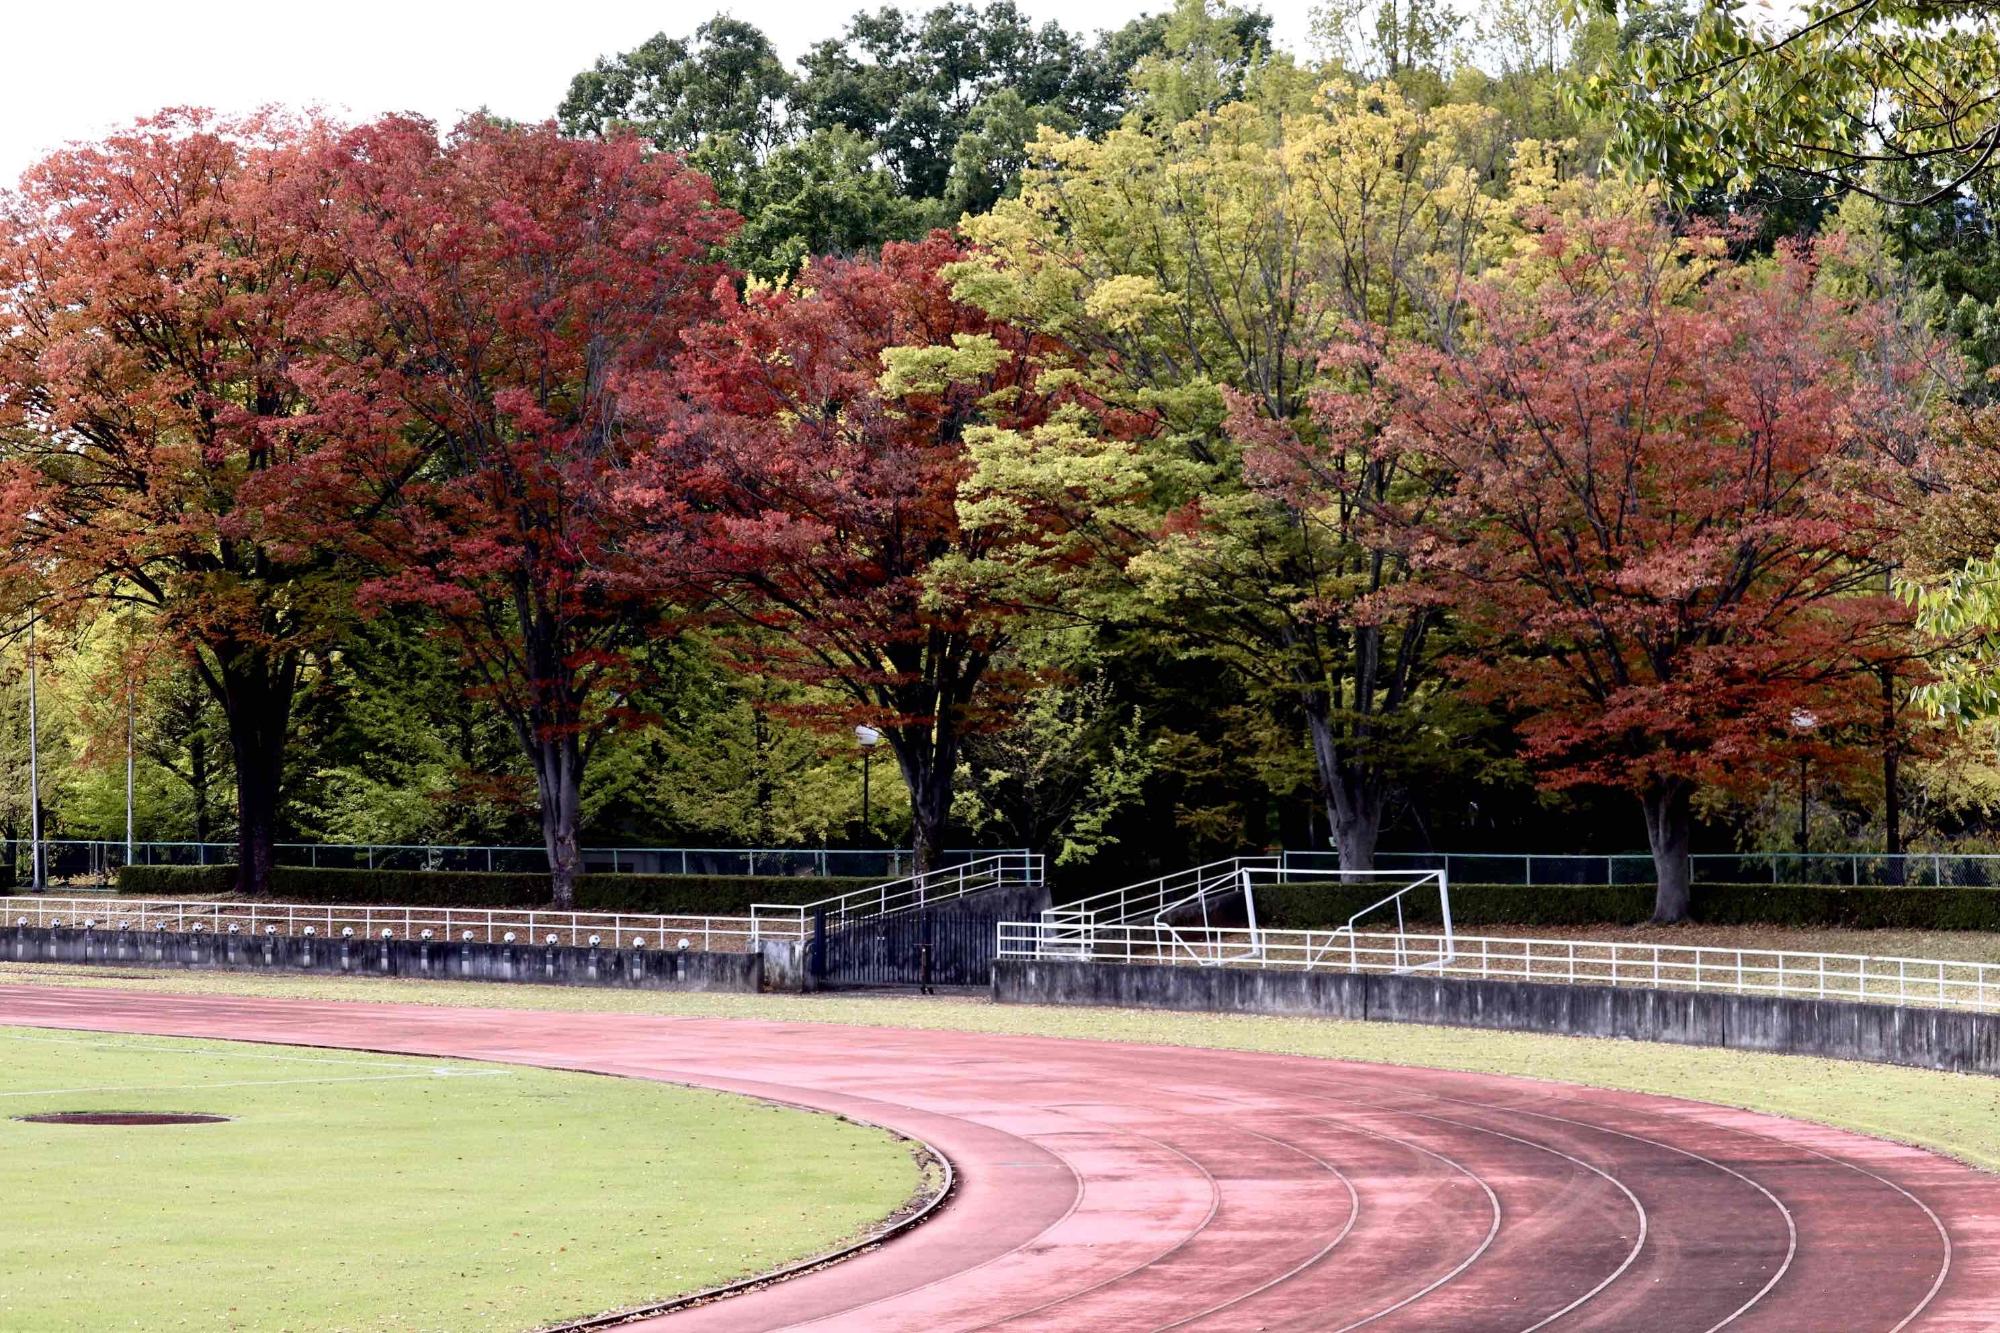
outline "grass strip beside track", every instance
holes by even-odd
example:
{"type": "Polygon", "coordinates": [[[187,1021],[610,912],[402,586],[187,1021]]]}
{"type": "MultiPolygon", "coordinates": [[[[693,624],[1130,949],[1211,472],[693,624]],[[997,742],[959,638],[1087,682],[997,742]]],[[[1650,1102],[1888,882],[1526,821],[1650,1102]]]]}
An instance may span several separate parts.
{"type": "Polygon", "coordinates": [[[1696,1099],[1813,1121],[1928,1148],[2000,1172],[2000,1079],[1859,1063],[1634,1042],[1393,1024],[1125,1010],[993,1005],[980,999],[825,995],[801,996],[630,992],[518,985],[362,979],[322,979],[210,973],[122,974],[50,965],[0,965],[0,981],[192,994],[240,995],[587,1012],[628,1012],[1018,1034],[1280,1053],[1411,1066],[1509,1074],[1696,1099]]]}
{"type": "Polygon", "coordinates": [[[0,1268],[0,1329],[208,1328],[517,1330],[694,1291],[820,1253],[868,1230],[907,1201],[923,1182],[908,1144],[871,1127],[740,1097],[638,1081],[503,1066],[217,1042],[0,1027],[0,1204],[11,1260],[0,1268]],[[56,1111],[156,1111],[225,1114],[227,1124],[133,1127],[30,1124],[12,1117],[56,1111]]]}

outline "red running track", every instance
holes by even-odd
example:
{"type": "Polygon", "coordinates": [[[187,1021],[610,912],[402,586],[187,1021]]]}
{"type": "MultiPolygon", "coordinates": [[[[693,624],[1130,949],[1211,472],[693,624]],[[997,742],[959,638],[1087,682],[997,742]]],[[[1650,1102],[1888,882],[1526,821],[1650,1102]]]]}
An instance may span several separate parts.
{"type": "Polygon", "coordinates": [[[1510,1333],[1547,1328],[1681,1333],[2000,1329],[2000,1178],[1919,1150],[1822,1127],[1692,1102],[1515,1079],[1253,1054],[849,1026],[136,994],[0,986],[0,1024],[214,1037],[501,1061],[655,1079],[757,1094],[855,1115],[927,1140],[955,1162],[960,1189],[932,1220],[873,1251],[779,1284],[634,1326],[680,1333],[798,1328],[821,1330],[1463,1330],[1510,1333]]]}

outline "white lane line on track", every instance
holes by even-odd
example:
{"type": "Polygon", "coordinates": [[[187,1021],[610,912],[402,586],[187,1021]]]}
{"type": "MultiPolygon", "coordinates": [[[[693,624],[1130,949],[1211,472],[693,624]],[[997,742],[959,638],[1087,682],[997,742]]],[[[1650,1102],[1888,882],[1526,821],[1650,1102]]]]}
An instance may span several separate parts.
{"type": "Polygon", "coordinates": [[[235,1089],[257,1087],[298,1086],[386,1081],[507,1077],[509,1070],[487,1071],[449,1071],[371,1075],[335,1076],[319,1078],[213,1081],[197,1083],[177,1083],[102,1085],[0,1092],[0,1098],[82,1095],[86,1094],[165,1091],[203,1091],[211,1089],[235,1089]]]}
{"type": "Polygon", "coordinates": [[[1753,1138],[1795,1151],[1801,1151],[1875,1180],[1905,1197],[1926,1215],[1938,1233],[1943,1248],[1943,1261],[1931,1287],[1910,1313],[1888,1329],[1885,1333],[1900,1333],[1930,1305],[1946,1281],[1954,1260],[1954,1246],[1947,1228],[1934,1210],[1914,1193],[1896,1182],[1853,1162],[1797,1142],[1741,1126],[1703,1122],[1737,1135],[1753,1138]]]}
{"type": "Polygon", "coordinates": [[[1358,1106],[1385,1113],[1435,1121],[1506,1139],[1566,1160],[1605,1179],[1624,1195],[1634,1208],[1638,1225],[1635,1242],[1622,1262],[1599,1283],[1570,1304],[1524,1329],[1521,1333],[1531,1333],[1572,1312],[1600,1294],[1628,1270],[1640,1255],[1650,1232],[1649,1216],[1640,1200],[1618,1177],[1590,1163],[1546,1144],[1541,1144],[1480,1125],[1376,1103],[1353,1102],[1305,1093],[1314,1100],[1345,1106],[1358,1106]]]}
{"type": "Polygon", "coordinates": [[[1485,1237],[1475,1249],[1454,1268],[1429,1284],[1392,1305],[1335,1329],[1330,1333],[1348,1333],[1403,1309],[1453,1280],[1479,1259],[1493,1243],[1501,1227],[1502,1209],[1498,1196],[1485,1179],[1447,1156],[1406,1140],[1335,1120],[1330,1117],[1309,1117],[1339,1128],[1401,1145],[1442,1162],[1475,1182],[1486,1193],[1492,1213],[1491,1224],[1485,1237]]]}
{"type": "Polygon", "coordinates": [[[1440,1102],[1563,1123],[1658,1147],[1703,1163],[1744,1182],[1763,1195],[1780,1211],[1787,1229],[1788,1245],[1784,1261],[1760,1290],[1741,1306],[1704,1332],[1717,1333],[1747,1312],[1767,1295],[1790,1268],[1797,1254],[1797,1226],[1791,1210],[1767,1188],[1747,1175],[1701,1154],[1663,1141],[1593,1123],[1509,1105],[1481,1102],[1429,1092],[1417,1092],[1413,1095],[1440,1102]]]}
{"type": "MultiPolygon", "coordinates": [[[[1041,1243],[1049,1234],[1073,1216],[1082,1203],[1085,1191],[1085,1181],[1072,1164],[1058,1152],[1044,1144],[1018,1135],[1009,1136],[1047,1153],[1070,1173],[1075,1189],[1070,1203],[1062,1214],[1026,1241],[970,1267],[912,1287],[837,1310],[813,1315],[798,1327],[810,1328],[922,1292],[947,1283],[955,1283],[972,1274],[1041,1243]]],[[[978,1125],[982,1122],[966,1118],[965,1123],[978,1125]]],[[[920,1109],[904,1103],[904,1109],[920,1109]]]]}
{"type": "MultiPolygon", "coordinates": [[[[350,1059],[283,1054],[262,1050],[227,1050],[228,1039],[206,1038],[187,1038],[184,1045],[157,1045],[129,1042],[46,1036],[15,1030],[0,1030],[0,1038],[12,1041],[106,1050],[148,1052],[223,1059],[251,1059],[277,1062],[334,1065],[379,1069],[412,1070],[426,1069],[445,1062],[374,1059],[350,1059]]],[[[235,1042],[239,1046],[259,1044],[254,1042],[235,1042]]]]}
{"type": "Polygon", "coordinates": [[[1105,1278],[1075,1291],[1066,1293],[1025,1310],[1013,1312],[999,1319],[973,1326],[969,1333],[1005,1325],[1080,1298],[1124,1280],[1172,1256],[1194,1240],[1212,1223],[1220,1209],[1221,1195],[1219,1183],[1208,1169],[1183,1150],[1146,1134],[1121,1126],[1107,1125],[1056,1107],[1046,1107],[1092,1128],[1076,1132],[1127,1136],[1145,1141],[1185,1161],[1199,1172],[1209,1187],[1210,1197],[1209,1207],[1201,1222],[1166,1250],[1124,1271],[1105,1278]]]}
{"type": "Polygon", "coordinates": [[[1172,1323],[1160,1327],[1155,1333],[1166,1333],[1235,1306],[1293,1278],[1321,1262],[1346,1239],[1358,1221],[1360,1210],[1359,1194],[1351,1180],[1339,1168],[1304,1147],[1243,1127],[1238,1132],[1250,1134],[1303,1155],[1328,1171],[1343,1185],[1349,1196],[1350,1210],[1347,1220],[1339,1232],[1313,1255],[1288,1271],[1236,1296],[1172,1323]]]}
{"type": "MultiPolygon", "coordinates": [[[[1309,1092],[1293,1092],[1288,1094],[1343,1108],[1359,1108],[1387,1114],[1430,1120],[1505,1139],[1563,1159],[1605,1179],[1628,1199],[1635,1212],[1639,1233],[1623,1261],[1611,1273],[1577,1300],[1521,1331],[1531,1333],[1584,1305],[1629,1270],[1643,1249],[1649,1233],[1649,1219],[1642,1202],[1616,1176],[1561,1150],[1470,1122],[1459,1121],[1380,1103],[1338,1099],[1309,1092]]],[[[1374,1133],[1333,1117],[1299,1113],[1303,1117],[1336,1129],[1366,1134],[1374,1133]]],[[[1216,1094],[1200,1094],[1230,1107],[1251,1110],[1252,1104],[1216,1094]]],[[[1407,1140],[1393,1140],[1415,1148],[1407,1140]]],[[[1380,1318],[1382,1311],[1368,1317],[1380,1318]]]]}
{"type": "MultiPolygon", "coordinates": [[[[1789,1146],[1802,1147],[1807,1152],[1831,1161],[1879,1181],[1907,1198],[1926,1214],[1938,1232],[1943,1248],[1943,1260],[1932,1286],[1911,1312],[1889,1329],[1887,1333],[1900,1333],[1919,1317],[1940,1292],[1951,1269],[1954,1255],[1952,1238],[1940,1217],[1919,1197],[1899,1184],[1861,1166],[1809,1147],[1794,1144],[1789,1146]]],[[[1744,1133],[1757,1133],[1738,1130],[1744,1133]]]]}
{"type": "Polygon", "coordinates": [[[1595,1286],[1569,1304],[1523,1329],[1521,1333],[1534,1333],[1577,1309],[1602,1292],[1629,1269],[1642,1252],[1649,1233],[1649,1217],[1641,1201],[1618,1177],[1582,1159],[1547,1145],[1468,1122],[1416,1112],[1393,1112],[1490,1134],[1559,1157],[1601,1177],[1623,1194],[1634,1209],[1638,1224],[1636,1240],[1622,1262],[1595,1286]]]}

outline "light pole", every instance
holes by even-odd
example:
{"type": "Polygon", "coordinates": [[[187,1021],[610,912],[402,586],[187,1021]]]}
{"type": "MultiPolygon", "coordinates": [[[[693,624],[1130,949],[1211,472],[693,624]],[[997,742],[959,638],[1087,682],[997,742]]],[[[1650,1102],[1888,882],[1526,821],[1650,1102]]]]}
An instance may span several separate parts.
{"type": "Polygon", "coordinates": [[[45,882],[39,796],[38,754],[38,712],[36,650],[36,623],[39,611],[32,608],[28,628],[29,731],[31,843],[31,888],[38,892],[45,888],[45,882]]]}
{"type": "Polygon", "coordinates": [[[857,725],[854,729],[856,738],[861,750],[863,764],[862,799],[862,815],[864,842],[873,845],[870,809],[870,764],[873,748],[882,742],[883,736],[879,730],[865,725],[857,725]]]}
{"type": "Polygon", "coordinates": [[[1808,809],[1809,739],[1818,722],[1816,714],[1809,709],[1797,708],[1791,712],[1791,723],[1800,740],[1799,765],[1799,803],[1798,824],[1795,839],[1796,852],[1802,857],[1807,853],[1809,842],[1808,809]]]}
{"type": "Polygon", "coordinates": [[[133,682],[128,675],[127,688],[127,753],[125,803],[125,864],[130,865],[133,859],[134,839],[134,787],[135,695],[133,682]]]}

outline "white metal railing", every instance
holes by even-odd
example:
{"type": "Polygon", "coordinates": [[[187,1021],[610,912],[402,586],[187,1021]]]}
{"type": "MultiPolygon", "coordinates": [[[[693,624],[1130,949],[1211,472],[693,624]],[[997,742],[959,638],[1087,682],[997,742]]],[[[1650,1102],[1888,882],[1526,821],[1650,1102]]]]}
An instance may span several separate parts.
{"type": "Polygon", "coordinates": [[[749,917],[572,912],[537,909],[485,909],[405,906],[292,904],[249,901],[189,901],[34,895],[0,897],[0,927],[85,928],[102,931],[235,933],[250,936],[281,935],[344,939],[434,940],[440,942],[547,944],[739,952],[753,950],[760,939],[798,939],[783,922],[761,922],[749,917]]]}
{"type": "Polygon", "coordinates": [[[1200,909],[1204,914],[1212,898],[1239,892],[1245,869],[1276,871],[1282,867],[1278,856],[1233,857],[1117,888],[1043,911],[1042,919],[1052,925],[1080,931],[1099,924],[1143,920],[1157,921],[1174,914],[1200,909]]]}
{"type": "Polygon", "coordinates": [[[1385,891],[1385,896],[1356,913],[1351,925],[1380,910],[1391,910],[1401,927],[1405,895],[1435,891],[1448,936],[1451,931],[1443,871],[1326,871],[1289,868],[1278,855],[1229,858],[1119,888],[1045,910],[1041,916],[1053,939],[1075,950],[1087,946],[1098,928],[1126,923],[1171,926],[1185,922],[1205,930],[1216,926],[1213,911],[1224,899],[1240,898],[1252,944],[1258,933],[1254,887],[1258,883],[1328,883],[1385,891]]]}
{"type": "Polygon", "coordinates": [[[2000,1010],[2000,963],[1721,947],[1380,932],[1268,930],[1210,928],[1134,923],[1100,925],[1081,949],[1070,930],[1044,921],[1002,923],[998,929],[998,955],[1005,958],[1078,960],[1117,963],[1162,963],[1356,973],[1421,973],[1480,979],[1694,990],[1982,1010],[2000,1010]]]}
{"type": "Polygon", "coordinates": [[[1039,853],[1005,852],[802,904],[753,903],[752,919],[765,928],[763,933],[799,938],[810,932],[822,915],[829,926],[845,925],[855,921],[947,901],[990,889],[1011,888],[1040,889],[1044,882],[1044,858],[1039,853]]]}

